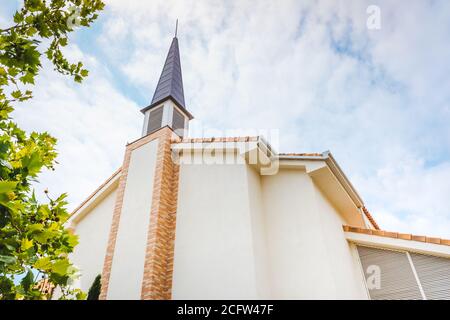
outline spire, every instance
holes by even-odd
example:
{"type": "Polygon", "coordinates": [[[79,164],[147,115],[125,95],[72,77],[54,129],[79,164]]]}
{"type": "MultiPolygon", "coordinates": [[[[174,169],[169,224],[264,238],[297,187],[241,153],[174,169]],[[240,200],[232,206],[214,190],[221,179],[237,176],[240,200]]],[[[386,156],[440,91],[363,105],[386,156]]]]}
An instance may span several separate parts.
{"type": "Polygon", "coordinates": [[[174,37],[166,59],[164,67],[160,78],[153,97],[151,104],[157,103],[162,100],[171,96],[174,99],[184,108],[185,106],[184,93],[182,77],[180,58],[178,42],[178,38],[174,37]]]}
{"type": "Polygon", "coordinates": [[[163,69],[157,86],[151,103],[149,106],[141,110],[143,113],[169,99],[170,99],[183,111],[187,114],[190,119],[194,118],[186,109],[185,104],[183,84],[181,66],[179,48],[177,35],[178,27],[178,19],[177,21],[175,36],[171,44],[163,69]]]}
{"type": "Polygon", "coordinates": [[[178,28],[178,18],[176,21],[175,36],[175,38],[177,38],[178,28]]]}

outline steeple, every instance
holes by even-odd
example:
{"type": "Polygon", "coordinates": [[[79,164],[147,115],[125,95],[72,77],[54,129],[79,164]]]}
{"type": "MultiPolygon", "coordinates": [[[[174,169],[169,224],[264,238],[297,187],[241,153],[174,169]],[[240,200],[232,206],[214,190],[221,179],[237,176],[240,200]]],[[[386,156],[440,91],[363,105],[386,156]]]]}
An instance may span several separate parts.
{"type": "Polygon", "coordinates": [[[187,121],[194,118],[187,110],[185,104],[184,92],[179,49],[177,34],[178,24],[177,20],[177,28],[168,53],[163,69],[150,105],[140,111],[146,115],[144,125],[143,136],[153,132],[160,128],[167,126],[171,127],[174,131],[178,129],[181,132],[175,132],[182,137],[187,129],[187,121]],[[162,109],[156,112],[158,108],[162,109]],[[184,118],[182,120],[180,116],[184,118]]]}
{"type": "Polygon", "coordinates": [[[177,37],[174,37],[171,45],[157,86],[152,100],[151,105],[157,104],[159,102],[170,97],[181,107],[185,109],[185,104],[183,84],[181,67],[179,49],[178,41],[177,37]]]}

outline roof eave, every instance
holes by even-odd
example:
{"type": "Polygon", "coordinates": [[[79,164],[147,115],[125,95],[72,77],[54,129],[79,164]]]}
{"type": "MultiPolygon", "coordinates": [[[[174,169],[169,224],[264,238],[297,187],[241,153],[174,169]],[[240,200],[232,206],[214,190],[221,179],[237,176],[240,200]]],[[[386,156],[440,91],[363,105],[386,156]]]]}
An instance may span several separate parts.
{"type": "Polygon", "coordinates": [[[170,100],[184,113],[188,116],[189,120],[190,120],[194,119],[193,115],[180,103],[172,96],[170,95],[166,97],[159,100],[140,110],[143,114],[147,111],[157,106],[166,101],[170,100]]]}
{"type": "Polygon", "coordinates": [[[445,239],[408,234],[404,234],[396,232],[390,232],[382,230],[363,229],[361,228],[344,225],[343,228],[347,241],[357,244],[390,249],[395,249],[411,251],[420,253],[450,257],[450,240],[445,239]]]}
{"type": "Polygon", "coordinates": [[[336,177],[341,183],[355,202],[357,204],[358,208],[362,208],[364,206],[364,202],[350,181],[336,161],[332,155],[330,151],[325,151],[319,156],[312,156],[308,155],[304,156],[289,155],[285,156],[286,155],[280,155],[279,160],[306,160],[325,161],[330,168],[332,170],[336,177]]]}
{"type": "Polygon", "coordinates": [[[118,183],[122,171],[121,167],[117,170],[105,181],[92,193],[77,207],[73,210],[69,217],[69,219],[65,222],[69,225],[74,222],[77,223],[85,215],[86,211],[90,211],[91,206],[92,206],[104,196],[112,191],[118,183]]]}
{"type": "Polygon", "coordinates": [[[355,202],[357,204],[358,208],[363,208],[364,206],[364,202],[353,185],[348,178],[337,162],[329,150],[324,153],[326,156],[325,162],[326,161],[330,168],[336,176],[341,183],[342,183],[349,193],[349,194],[355,202]]]}

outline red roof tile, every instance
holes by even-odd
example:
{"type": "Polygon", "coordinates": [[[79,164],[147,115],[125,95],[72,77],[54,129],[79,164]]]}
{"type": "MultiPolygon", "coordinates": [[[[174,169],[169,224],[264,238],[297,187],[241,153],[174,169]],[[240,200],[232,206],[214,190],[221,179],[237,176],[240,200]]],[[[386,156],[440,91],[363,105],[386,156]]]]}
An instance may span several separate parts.
{"type": "Polygon", "coordinates": [[[432,237],[421,236],[409,234],[405,234],[396,232],[392,232],[379,230],[366,229],[357,227],[353,227],[345,225],[344,224],[343,229],[346,232],[350,232],[363,234],[367,234],[377,236],[413,241],[423,242],[442,245],[450,246],[450,240],[432,237]]]}

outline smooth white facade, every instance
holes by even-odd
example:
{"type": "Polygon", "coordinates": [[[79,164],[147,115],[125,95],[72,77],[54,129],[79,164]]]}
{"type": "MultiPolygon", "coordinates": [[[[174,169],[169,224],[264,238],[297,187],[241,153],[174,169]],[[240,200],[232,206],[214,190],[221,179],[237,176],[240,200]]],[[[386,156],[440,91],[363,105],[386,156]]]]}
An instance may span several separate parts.
{"type": "Polygon", "coordinates": [[[146,250],[148,225],[150,221],[150,215],[152,200],[152,194],[158,144],[158,140],[154,140],[132,151],[131,156],[123,201],[121,214],[111,271],[108,293],[107,299],[140,299],[146,250]]]}
{"type": "MultiPolygon", "coordinates": [[[[227,145],[222,146],[222,156],[208,148],[204,153],[197,144],[194,151],[185,153],[190,144],[172,145],[173,152],[181,154],[179,178],[172,292],[172,299],[368,299],[369,295],[356,246],[361,244],[379,248],[398,249],[450,258],[448,246],[344,232],[342,225],[373,228],[361,213],[355,198],[338,179],[330,168],[326,158],[281,160],[279,168],[271,175],[264,174],[259,162],[249,162],[248,151],[258,147],[256,142],[251,142],[253,147],[237,148],[227,145]]],[[[140,299],[141,293],[158,142],[154,140],[132,151],[113,261],[107,299],[140,299]]],[[[105,255],[120,173],[82,206],[71,219],[72,226],[80,237],[80,244],[73,255],[74,264],[81,268],[82,274],[79,285],[84,290],[88,289],[96,275],[101,272],[105,255]]]]}
{"type": "Polygon", "coordinates": [[[277,175],[264,177],[263,183],[265,210],[267,218],[267,224],[271,271],[271,281],[274,297],[285,299],[362,299],[366,298],[364,286],[355,270],[350,248],[342,232],[342,224],[347,223],[322,194],[305,170],[281,170],[277,175]]]}
{"type": "Polygon", "coordinates": [[[74,252],[71,256],[72,263],[79,269],[82,276],[78,281],[78,285],[82,290],[87,292],[92,284],[96,276],[102,273],[104,261],[109,235],[116,196],[116,185],[112,190],[91,210],[77,223],[73,226],[77,235],[79,236],[79,243],[76,247],[74,252]]]}
{"type": "Polygon", "coordinates": [[[346,222],[322,194],[305,171],[300,169],[282,169],[274,176],[261,176],[258,171],[246,164],[222,165],[193,165],[181,165],[174,264],[173,299],[225,299],[229,298],[266,299],[366,299],[367,295],[361,275],[355,263],[350,247],[341,228],[346,222]]]}
{"type": "Polygon", "coordinates": [[[255,299],[262,298],[267,295],[267,276],[260,277],[260,268],[264,268],[266,263],[264,254],[259,253],[254,247],[261,243],[255,242],[253,230],[264,226],[255,221],[249,197],[249,190],[248,169],[246,165],[198,165],[191,165],[182,165],[180,169],[180,177],[175,246],[173,287],[172,292],[174,299],[201,299],[207,297],[211,299],[255,299]]]}

